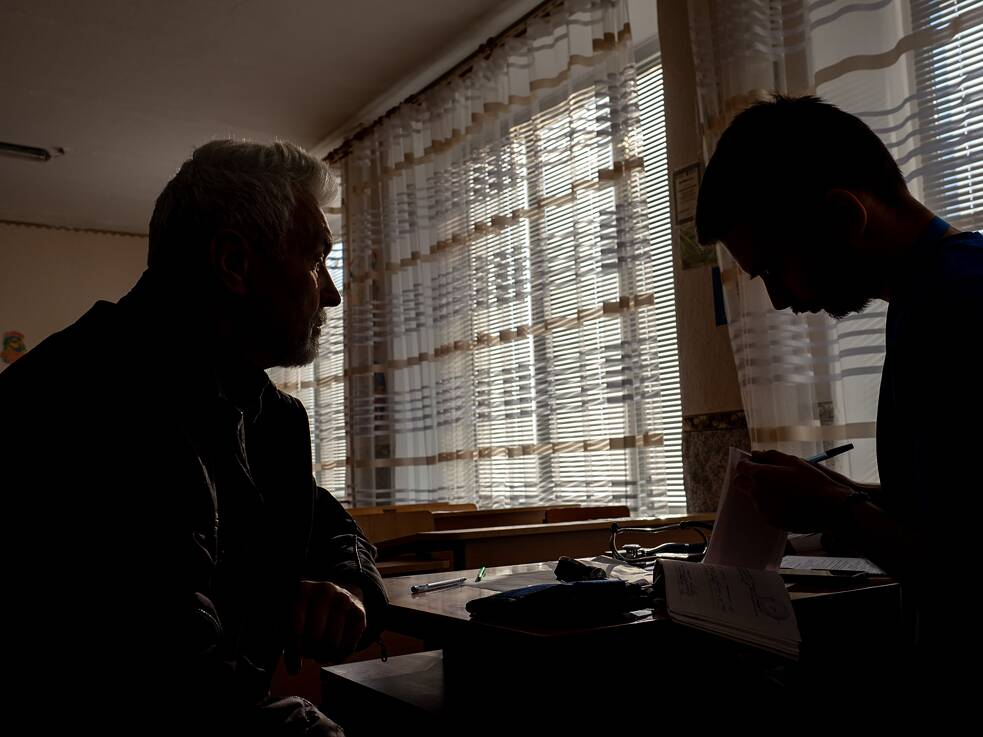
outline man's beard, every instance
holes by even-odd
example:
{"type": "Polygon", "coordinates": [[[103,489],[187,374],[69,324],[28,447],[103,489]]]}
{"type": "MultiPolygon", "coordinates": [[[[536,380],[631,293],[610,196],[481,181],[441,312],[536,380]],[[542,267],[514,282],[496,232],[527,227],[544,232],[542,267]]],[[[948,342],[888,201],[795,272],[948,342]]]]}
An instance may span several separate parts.
{"type": "Polygon", "coordinates": [[[865,297],[857,297],[850,299],[846,299],[837,305],[823,309],[830,317],[836,320],[840,320],[851,314],[861,312],[867,308],[872,300],[865,297]]]}
{"type": "Polygon", "coordinates": [[[298,367],[307,365],[314,361],[319,351],[319,345],[320,331],[326,320],[324,310],[318,310],[313,316],[304,335],[304,340],[293,347],[281,365],[285,367],[298,367]]]}
{"type": "Polygon", "coordinates": [[[836,262],[847,263],[847,258],[837,260],[831,258],[826,265],[827,271],[822,276],[820,282],[829,286],[825,289],[827,296],[822,300],[825,304],[822,309],[835,320],[840,320],[851,314],[865,310],[871,301],[870,277],[862,262],[843,267],[833,267],[836,262]]]}

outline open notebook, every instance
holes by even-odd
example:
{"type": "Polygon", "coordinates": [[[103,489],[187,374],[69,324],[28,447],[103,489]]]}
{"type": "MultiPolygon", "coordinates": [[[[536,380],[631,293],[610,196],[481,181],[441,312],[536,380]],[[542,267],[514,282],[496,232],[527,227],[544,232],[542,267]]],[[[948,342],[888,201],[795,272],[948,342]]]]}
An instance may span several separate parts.
{"type": "Polygon", "coordinates": [[[668,612],[673,621],[779,654],[797,660],[801,640],[792,604],[781,576],[777,572],[698,563],[663,560],[660,564],[664,577],[668,612]]]}

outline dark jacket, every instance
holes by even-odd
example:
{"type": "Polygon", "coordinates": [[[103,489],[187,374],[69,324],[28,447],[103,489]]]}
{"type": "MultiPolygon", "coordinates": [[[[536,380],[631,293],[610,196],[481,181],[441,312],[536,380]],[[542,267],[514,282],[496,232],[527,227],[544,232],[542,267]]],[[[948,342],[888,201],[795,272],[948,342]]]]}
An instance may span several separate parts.
{"type": "Polygon", "coordinates": [[[16,684],[11,696],[17,710],[52,703],[80,719],[123,729],[130,710],[168,722],[229,723],[263,698],[284,645],[289,604],[302,578],[357,583],[365,593],[371,639],[380,631],[386,601],[372,546],[337,501],[313,482],[308,418],[300,402],[278,391],[263,374],[225,366],[188,326],[195,324],[187,306],[169,300],[147,275],[118,305],[100,301],[77,322],[41,343],[0,375],[4,477],[4,565],[9,586],[4,632],[7,674],[16,684]]]}

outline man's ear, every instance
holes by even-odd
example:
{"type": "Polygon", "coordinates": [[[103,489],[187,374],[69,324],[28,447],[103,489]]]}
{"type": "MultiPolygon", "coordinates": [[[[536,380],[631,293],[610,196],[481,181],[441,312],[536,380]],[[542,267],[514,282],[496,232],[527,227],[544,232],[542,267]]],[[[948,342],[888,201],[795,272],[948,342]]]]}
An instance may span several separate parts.
{"type": "Polygon", "coordinates": [[[238,232],[231,230],[223,230],[216,233],[209,245],[209,258],[212,272],[219,283],[232,294],[245,295],[247,291],[247,282],[253,254],[249,243],[238,232]]]}
{"type": "Polygon", "coordinates": [[[866,229],[868,217],[867,209],[863,202],[850,191],[843,189],[832,189],[823,197],[822,210],[822,216],[828,230],[839,238],[849,241],[853,241],[862,235],[866,229]]]}

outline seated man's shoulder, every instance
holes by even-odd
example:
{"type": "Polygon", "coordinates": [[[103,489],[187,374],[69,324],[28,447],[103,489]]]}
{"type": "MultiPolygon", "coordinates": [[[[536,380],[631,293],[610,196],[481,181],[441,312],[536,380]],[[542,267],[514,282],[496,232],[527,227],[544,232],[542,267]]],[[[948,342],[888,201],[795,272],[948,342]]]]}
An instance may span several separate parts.
{"type": "Polygon", "coordinates": [[[264,414],[274,414],[289,421],[302,421],[306,424],[308,418],[306,408],[300,400],[277,387],[271,383],[264,397],[264,414]]]}

